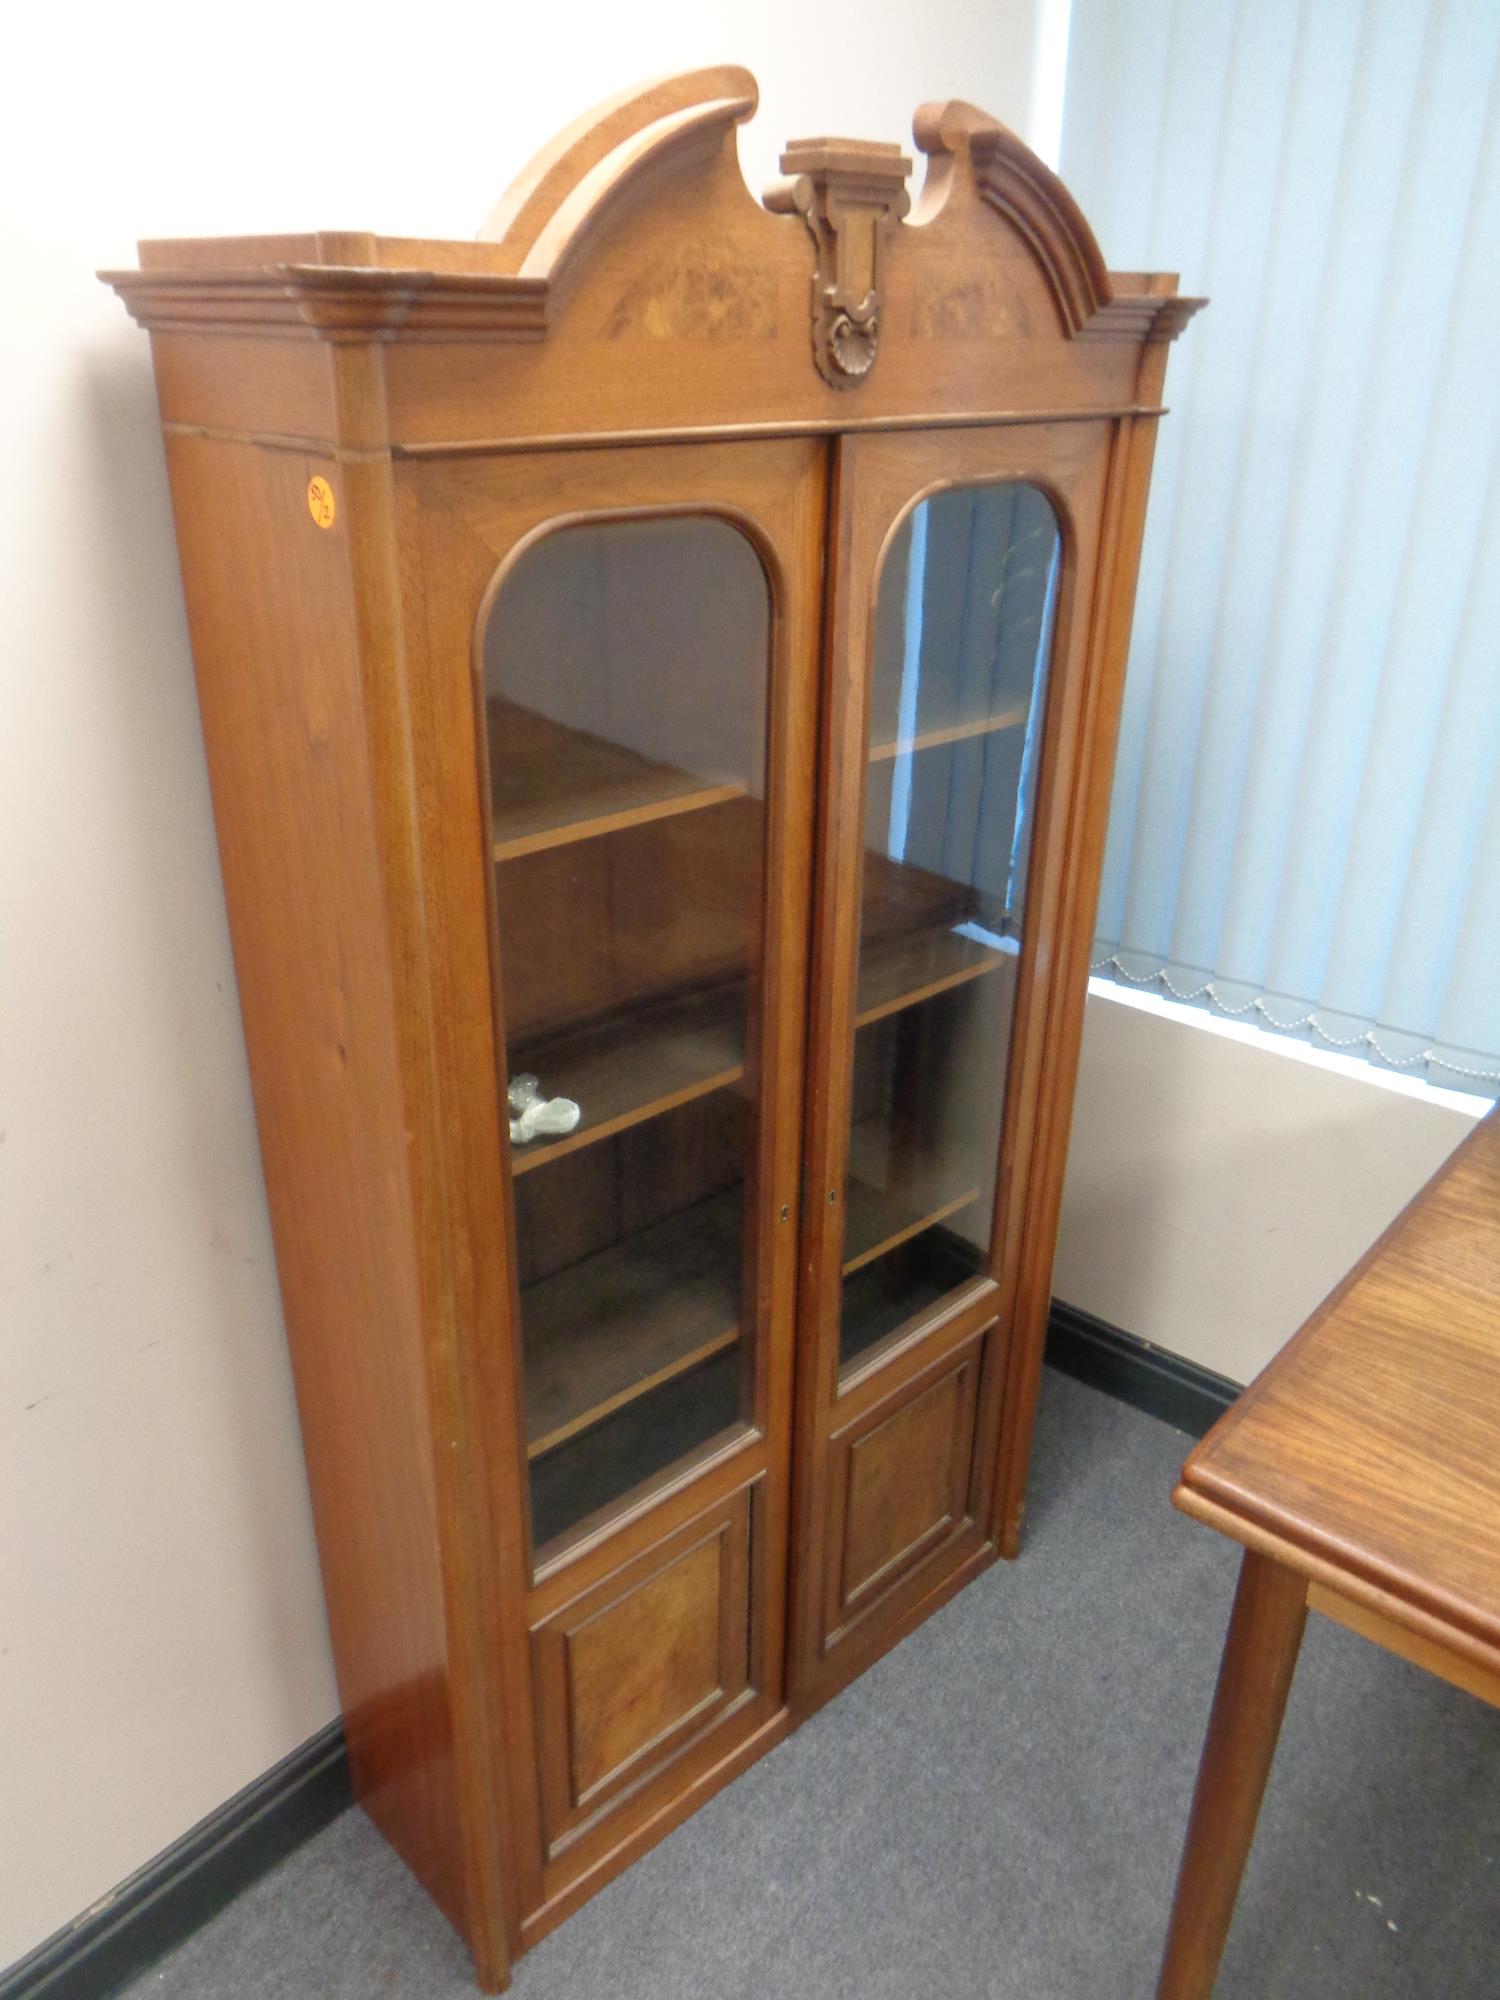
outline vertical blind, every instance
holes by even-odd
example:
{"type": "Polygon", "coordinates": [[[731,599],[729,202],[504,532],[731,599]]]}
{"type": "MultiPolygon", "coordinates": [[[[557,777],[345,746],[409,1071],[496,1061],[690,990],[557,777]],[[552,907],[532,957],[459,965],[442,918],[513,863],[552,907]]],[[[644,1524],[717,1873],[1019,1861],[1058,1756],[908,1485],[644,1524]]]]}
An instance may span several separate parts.
{"type": "Polygon", "coordinates": [[[1174,269],[1212,304],[1173,351],[1142,567],[1099,916],[1095,968],[1460,1087],[1500,1089],[1500,4],[1480,0],[1073,0],[1061,166],[1114,269],[1174,269]]]}

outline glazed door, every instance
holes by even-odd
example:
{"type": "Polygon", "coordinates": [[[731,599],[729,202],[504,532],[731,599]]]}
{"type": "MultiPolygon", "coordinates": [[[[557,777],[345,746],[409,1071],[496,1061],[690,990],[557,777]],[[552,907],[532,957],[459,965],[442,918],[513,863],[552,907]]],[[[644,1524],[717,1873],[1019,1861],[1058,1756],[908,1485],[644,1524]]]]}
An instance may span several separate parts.
{"type": "Polygon", "coordinates": [[[446,463],[420,471],[426,549],[462,577],[426,597],[461,609],[473,650],[492,962],[486,1003],[493,1011],[505,1201],[491,1228],[506,1267],[507,1330],[521,1409],[536,1841],[527,1905],[536,1914],[775,1716],[783,1702],[790,1419],[809,884],[826,446],[795,441],[528,454],[446,463]]]}
{"type": "Polygon", "coordinates": [[[1003,1416],[1018,1367],[1018,1280],[1058,918],[1059,862],[1073,801],[1062,775],[1077,770],[1087,617],[1110,438],[1108,425],[1086,423],[844,438],[837,449],[813,995],[801,1351],[796,1669],[801,1700],[819,1699],[994,1550],[993,1493],[1003,1416]]]}

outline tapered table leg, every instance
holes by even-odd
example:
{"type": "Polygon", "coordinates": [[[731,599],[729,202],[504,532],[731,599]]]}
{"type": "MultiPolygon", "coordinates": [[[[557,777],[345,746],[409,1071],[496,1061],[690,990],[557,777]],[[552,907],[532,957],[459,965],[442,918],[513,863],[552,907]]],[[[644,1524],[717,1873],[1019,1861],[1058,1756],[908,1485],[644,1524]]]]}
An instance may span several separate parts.
{"type": "Polygon", "coordinates": [[[1256,1823],[1295,1668],[1306,1618],[1306,1578],[1268,1558],[1247,1550],[1243,1561],[1198,1775],[1156,2000],[1207,2000],[1214,1985],[1256,1823]]]}

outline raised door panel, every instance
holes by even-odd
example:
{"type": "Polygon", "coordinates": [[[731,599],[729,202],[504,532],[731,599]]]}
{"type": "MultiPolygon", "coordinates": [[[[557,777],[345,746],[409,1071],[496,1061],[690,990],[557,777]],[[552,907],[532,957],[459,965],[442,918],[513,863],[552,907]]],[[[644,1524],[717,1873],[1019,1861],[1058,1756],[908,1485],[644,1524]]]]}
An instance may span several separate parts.
{"type": "Polygon", "coordinates": [[[835,1499],[832,1540],[838,1556],[830,1565],[825,1637],[829,1644],[974,1524],[975,1417],[984,1343],[975,1340],[859,1417],[831,1440],[835,1499]]]}
{"type": "Polygon", "coordinates": [[[624,1791],[658,1775],[742,1703],[751,1690],[751,1491],[741,1491],[553,1614],[533,1635],[543,1790],[544,1831],[549,1860],[556,1860],[577,1833],[624,1791]]]}

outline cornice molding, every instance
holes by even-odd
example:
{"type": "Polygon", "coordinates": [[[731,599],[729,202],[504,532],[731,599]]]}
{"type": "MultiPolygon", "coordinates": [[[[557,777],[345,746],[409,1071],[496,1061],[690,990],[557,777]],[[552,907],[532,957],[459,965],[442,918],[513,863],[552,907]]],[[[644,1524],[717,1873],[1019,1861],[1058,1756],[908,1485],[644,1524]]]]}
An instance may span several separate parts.
{"type": "Polygon", "coordinates": [[[269,264],[235,271],[183,269],[101,272],[100,277],[117,291],[135,320],[152,332],[251,333],[345,341],[404,339],[541,338],[547,330],[548,284],[543,280],[476,273],[460,274],[408,269],[269,264]]]}

